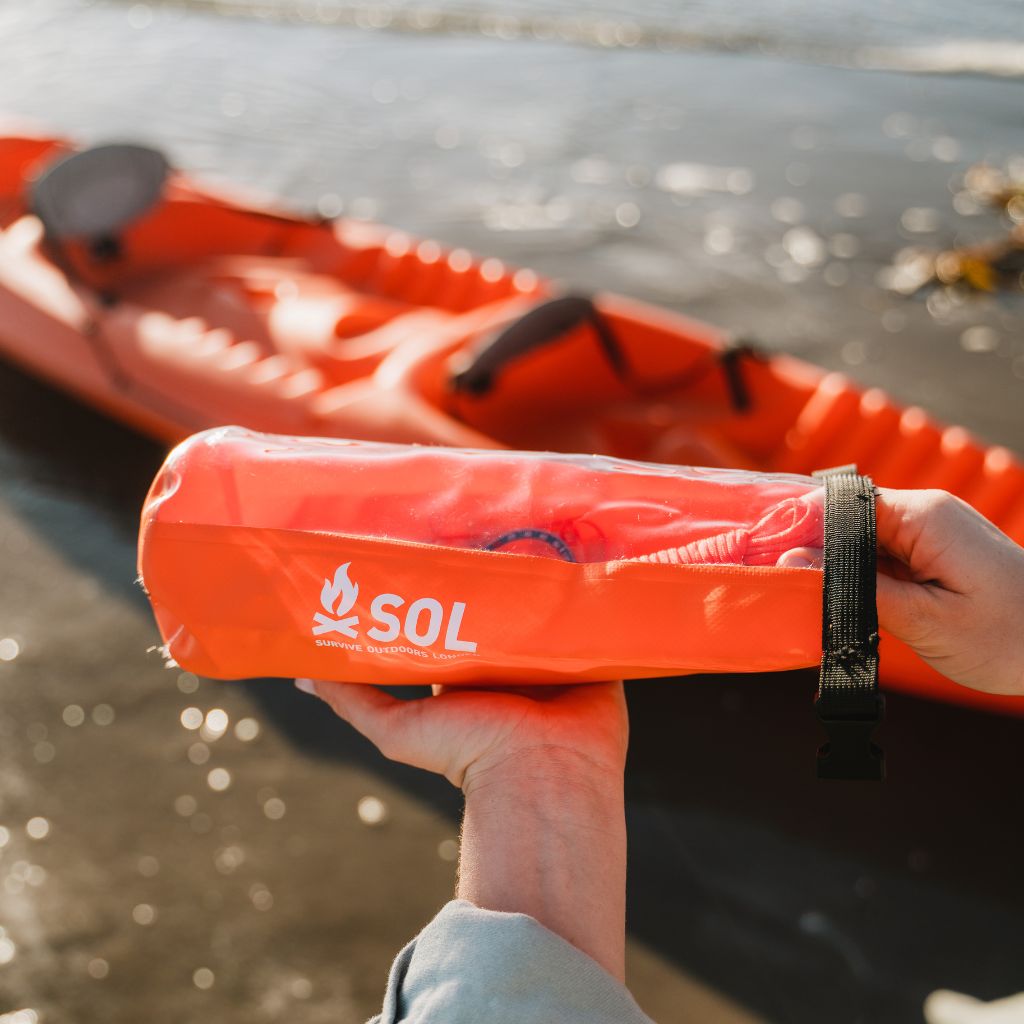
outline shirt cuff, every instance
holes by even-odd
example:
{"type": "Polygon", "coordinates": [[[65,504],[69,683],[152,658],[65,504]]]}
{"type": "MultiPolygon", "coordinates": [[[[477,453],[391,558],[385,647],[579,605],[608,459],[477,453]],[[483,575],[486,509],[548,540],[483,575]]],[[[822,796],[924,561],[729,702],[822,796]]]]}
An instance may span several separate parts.
{"type": "Polygon", "coordinates": [[[390,972],[382,1012],[368,1024],[478,1024],[484,1020],[496,1024],[652,1024],[625,987],[588,956],[526,914],[486,911],[462,899],[448,902],[422,932],[399,953],[390,972]]]}

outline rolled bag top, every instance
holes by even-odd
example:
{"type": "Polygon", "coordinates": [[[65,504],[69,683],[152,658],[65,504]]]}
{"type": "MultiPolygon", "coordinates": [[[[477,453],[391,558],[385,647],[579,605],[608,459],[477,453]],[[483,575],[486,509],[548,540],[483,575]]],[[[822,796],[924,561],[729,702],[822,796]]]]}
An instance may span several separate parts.
{"type": "Polygon", "coordinates": [[[212,677],[299,676],[384,684],[558,683],[713,672],[757,672],[817,666],[822,659],[822,481],[802,476],[665,466],[592,456],[469,450],[274,436],[226,426],[192,436],[171,452],[151,487],[142,512],[138,566],[170,658],[187,670],[212,677]]]}

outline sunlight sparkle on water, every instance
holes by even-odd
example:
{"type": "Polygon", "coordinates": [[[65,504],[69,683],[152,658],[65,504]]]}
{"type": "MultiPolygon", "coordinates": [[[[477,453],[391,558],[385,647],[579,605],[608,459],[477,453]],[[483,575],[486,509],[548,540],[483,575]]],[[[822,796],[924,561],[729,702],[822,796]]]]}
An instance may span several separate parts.
{"type": "Polygon", "coordinates": [[[202,990],[207,990],[213,987],[215,980],[215,975],[211,969],[203,967],[197,969],[193,974],[193,982],[196,987],[202,990]]]}
{"type": "Polygon", "coordinates": [[[260,911],[267,911],[271,909],[273,905],[273,897],[270,891],[263,885],[259,883],[254,883],[249,890],[249,897],[253,904],[254,908],[260,911]]]}
{"type": "Polygon", "coordinates": [[[88,974],[93,978],[97,980],[101,980],[107,977],[109,973],[109,964],[104,958],[94,958],[89,963],[87,969],[88,974]]]}
{"type": "Polygon", "coordinates": [[[358,816],[363,823],[370,826],[376,826],[384,823],[388,816],[388,806],[376,796],[365,796],[359,800],[357,807],[358,816]]]}
{"type": "Polygon", "coordinates": [[[961,347],[966,351],[974,353],[995,351],[999,344],[999,334],[993,329],[983,325],[978,325],[966,329],[961,335],[960,340],[961,347]]]}
{"type": "Polygon", "coordinates": [[[156,909],[150,904],[143,903],[137,905],[133,908],[132,915],[134,921],[141,926],[147,926],[153,923],[156,918],[156,909]]]}
{"type": "Polygon", "coordinates": [[[198,742],[191,745],[188,751],[188,760],[195,765],[203,765],[209,760],[210,754],[209,747],[204,743],[198,742]]]}
{"type": "Polygon", "coordinates": [[[265,801],[263,808],[265,816],[271,820],[280,820],[284,815],[286,811],[286,805],[282,799],[275,797],[271,797],[265,801]]]}
{"type": "Polygon", "coordinates": [[[214,858],[215,867],[220,873],[225,875],[230,874],[243,864],[245,860],[245,853],[241,846],[233,845],[218,850],[214,858]]]}
{"type": "Polygon", "coordinates": [[[219,739],[228,728],[229,716],[223,709],[215,708],[208,712],[200,731],[201,736],[205,741],[210,742],[219,739]]]}
{"type": "Polygon", "coordinates": [[[183,672],[179,674],[177,681],[177,688],[181,693],[188,694],[195,692],[198,688],[199,684],[199,680],[193,673],[187,672],[183,672]]]}
{"type": "Polygon", "coordinates": [[[66,725],[70,727],[77,727],[84,723],[86,717],[83,708],[75,704],[71,704],[64,708],[62,715],[63,720],[66,725]]]}
{"type": "Polygon", "coordinates": [[[32,753],[35,760],[41,764],[47,764],[51,762],[56,755],[56,749],[53,744],[44,741],[34,745],[32,753]]]}
{"type": "Polygon", "coordinates": [[[181,712],[180,721],[183,727],[189,730],[195,730],[200,728],[204,720],[203,712],[198,707],[187,707],[181,712]]]}
{"type": "Polygon", "coordinates": [[[94,723],[99,726],[107,726],[113,723],[115,719],[115,709],[109,704],[102,703],[95,706],[92,712],[91,716],[94,723]]]}
{"type": "Polygon", "coordinates": [[[190,795],[181,795],[175,799],[174,804],[176,813],[183,817],[189,817],[196,812],[198,805],[196,799],[190,795]]]}
{"type": "Polygon", "coordinates": [[[137,866],[140,875],[149,878],[155,877],[159,873],[160,867],[159,861],[154,857],[150,855],[146,855],[139,858],[137,866]]]}
{"type": "Polygon", "coordinates": [[[257,738],[260,731],[260,727],[259,723],[256,719],[247,717],[239,720],[235,726],[234,731],[235,737],[244,742],[249,742],[257,738]]]}
{"type": "Polygon", "coordinates": [[[50,825],[46,818],[37,816],[30,819],[25,826],[26,832],[31,839],[40,840],[49,835],[50,825]]]}

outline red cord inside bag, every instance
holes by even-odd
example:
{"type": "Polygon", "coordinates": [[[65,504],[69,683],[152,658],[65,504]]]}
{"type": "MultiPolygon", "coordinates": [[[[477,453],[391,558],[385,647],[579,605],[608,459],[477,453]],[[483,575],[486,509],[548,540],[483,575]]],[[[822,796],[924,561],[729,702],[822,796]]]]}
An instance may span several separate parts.
{"type": "Polygon", "coordinates": [[[146,499],[140,539],[140,570],[171,657],[186,668],[211,676],[298,675],[372,682],[557,682],[704,671],[754,671],[815,665],[820,658],[822,490],[813,478],[640,464],[601,457],[464,450],[280,437],[224,428],[193,436],[170,455],[146,499]]]}

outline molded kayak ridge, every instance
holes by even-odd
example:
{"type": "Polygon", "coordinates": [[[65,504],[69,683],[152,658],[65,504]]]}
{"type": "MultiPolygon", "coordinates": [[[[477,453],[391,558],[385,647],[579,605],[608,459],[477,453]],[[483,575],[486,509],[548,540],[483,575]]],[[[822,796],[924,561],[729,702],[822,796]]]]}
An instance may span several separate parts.
{"type": "MultiPolygon", "coordinates": [[[[961,428],[942,426],[921,409],[900,407],[882,392],[784,355],[747,352],[711,325],[613,295],[566,301],[537,275],[372,224],[304,219],[257,200],[221,193],[171,172],[153,205],[106,232],[75,238],[75,204],[33,202],[32,182],[72,150],[63,140],[21,133],[0,137],[0,354],[140,431],[175,442],[199,430],[231,423],[273,433],[474,448],[597,452],[625,459],[799,474],[852,462],[880,486],[945,488],[967,500],[1018,542],[1024,541],[1024,465],[1006,448],[986,447],[961,428]]],[[[1024,702],[976,694],[944,681],[894,640],[884,638],[881,676],[889,686],[943,699],[1015,712],[1024,702]]]]}

